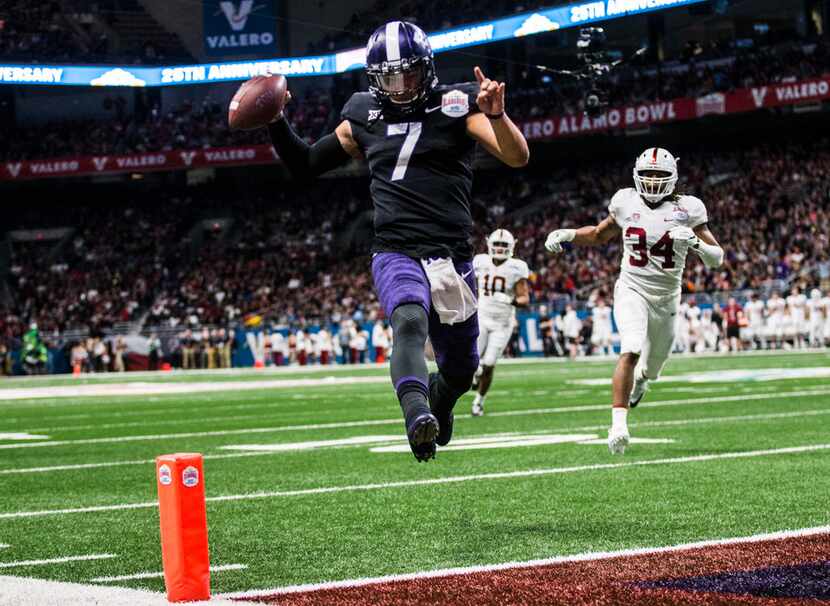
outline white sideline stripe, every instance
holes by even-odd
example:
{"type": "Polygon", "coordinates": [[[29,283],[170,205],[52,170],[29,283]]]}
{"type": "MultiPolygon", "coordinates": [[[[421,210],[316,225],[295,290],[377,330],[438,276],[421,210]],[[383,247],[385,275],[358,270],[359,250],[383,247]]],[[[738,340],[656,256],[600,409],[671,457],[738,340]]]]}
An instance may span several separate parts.
{"type": "MultiPolygon", "coordinates": [[[[628,427],[644,428],[648,427],[679,426],[726,422],[766,420],[830,415],[830,408],[823,409],[794,412],[708,417],[692,419],[639,422],[630,422],[628,427]]],[[[112,461],[96,463],[75,464],[22,468],[0,469],[0,475],[40,473],[58,471],[77,470],[135,465],[147,465],[156,463],[154,459],[139,460],[112,461]]],[[[235,458],[273,454],[274,449],[257,448],[248,452],[203,455],[204,460],[235,458]]],[[[608,429],[608,424],[599,424],[576,427],[557,428],[558,430],[571,432],[582,431],[598,431],[608,429]]],[[[550,430],[541,430],[534,432],[525,432],[529,434],[537,434],[546,433],[550,430]]],[[[261,445],[246,445],[250,446],[263,446],[261,445]]]]}
{"type": "MultiPolygon", "coordinates": [[[[205,501],[212,502],[219,502],[315,495],[348,492],[360,492],[398,488],[461,483],[475,481],[547,476],[597,470],[606,470],[657,465],[689,463],[728,459],[739,459],[820,451],[830,449],[830,443],[772,449],[734,452],[658,459],[620,463],[596,464],[554,468],[543,468],[524,470],[427,479],[357,485],[334,486],[280,491],[260,492],[209,497],[205,501]]],[[[153,508],[157,507],[157,501],[149,502],[34,511],[24,511],[0,513],[0,519],[11,519],[80,513],[86,513],[153,508]]]]}
{"type": "Polygon", "coordinates": [[[9,547],[11,546],[8,544],[0,543],[0,549],[10,548],[9,547]]]}
{"type": "MultiPolygon", "coordinates": [[[[15,576],[0,576],[0,606],[169,606],[170,604],[163,593],[124,587],[92,585],[62,582],[15,576]]],[[[203,602],[208,606],[239,606],[239,602],[214,597],[208,602],[203,602]]]]}
{"type": "MultiPolygon", "coordinates": [[[[170,372],[148,371],[132,371],[128,373],[103,373],[86,375],[80,379],[67,377],[69,375],[37,375],[7,378],[0,385],[0,393],[19,384],[32,384],[53,382],[65,376],[67,382],[90,384],[104,382],[146,379],[155,379],[159,381],[166,381],[168,377],[176,378],[187,377],[203,377],[211,379],[217,376],[251,376],[266,377],[299,374],[350,374],[355,370],[380,371],[389,370],[389,362],[381,364],[367,364],[363,366],[344,365],[288,366],[277,367],[271,366],[262,369],[244,368],[214,369],[174,369],[170,372]]],[[[801,350],[782,351],[784,350],[745,351],[728,353],[716,352],[708,352],[696,354],[682,353],[672,353],[672,359],[693,360],[703,360],[715,358],[737,360],[756,357],[790,357],[822,355],[830,359],[830,351],[826,348],[806,348],[801,350]]],[[[603,356],[579,357],[574,360],[567,358],[546,358],[542,357],[508,358],[499,360],[499,366],[530,365],[598,365],[614,362],[618,359],[617,355],[603,356]]]]}
{"type": "Polygon", "coordinates": [[[721,546],[813,536],[830,533],[830,525],[794,530],[786,530],[732,538],[707,540],[662,547],[650,547],[626,549],[616,551],[592,552],[533,560],[469,566],[376,577],[287,586],[277,588],[220,594],[218,597],[235,599],[263,597],[267,595],[300,593],[334,589],[358,587],[381,583],[389,583],[429,578],[440,578],[552,565],[565,563],[582,562],[624,557],[659,554],[721,546]]]}
{"type": "Polygon", "coordinates": [[[184,382],[132,382],[116,384],[100,384],[78,385],[48,386],[35,389],[23,388],[11,388],[0,391],[4,401],[67,397],[80,398],[99,396],[168,395],[219,392],[233,392],[283,388],[340,386],[345,385],[389,383],[389,378],[380,376],[356,377],[330,377],[307,379],[283,379],[252,381],[221,381],[200,383],[184,382]]]}
{"type": "MultiPolygon", "coordinates": [[[[283,426],[197,432],[111,437],[8,444],[0,445],[0,450],[85,444],[112,443],[202,437],[210,437],[318,429],[329,429],[397,424],[401,424],[401,418],[390,419],[283,426]]],[[[735,401],[781,399],[792,397],[801,397],[821,395],[830,395],[830,389],[820,389],[767,393],[657,401],[647,403],[649,408],[695,404],[704,404],[735,401]]],[[[490,417],[520,416],[607,410],[611,407],[607,404],[590,404],[559,407],[516,410],[488,413],[490,417]]],[[[468,415],[456,415],[456,419],[472,418],[468,415]]]]}
{"type": "MultiPolygon", "coordinates": [[[[138,573],[125,575],[97,577],[92,579],[88,582],[99,583],[106,583],[130,580],[135,580],[155,578],[160,578],[164,576],[164,572],[142,572],[138,573]]],[[[246,564],[228,564],[226,565],[217,565],[209,567],[210,572],[218,572],[240,570],[248,569],[246,564]]]]}
{"type": "Polygon", "coordinates": [[[0,569],[22,567],[48,565],[69,562],[108,559],[118,557],[114,554],[89,554],[91,555],[73,556],[68,556],[57,558],[34,560],[27,560],[8,562],[0,562],[0,569]]]}

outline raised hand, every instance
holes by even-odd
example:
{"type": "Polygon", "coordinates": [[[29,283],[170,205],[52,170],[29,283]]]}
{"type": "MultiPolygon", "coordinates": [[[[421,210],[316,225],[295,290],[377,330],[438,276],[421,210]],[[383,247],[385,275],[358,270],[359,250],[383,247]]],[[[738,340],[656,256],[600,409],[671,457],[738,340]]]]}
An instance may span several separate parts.
{"type": "Polygon", "coordinates": [[[504,112],[505,106],[505,83],[500,83],[486,77],[477,65],[474,69],[475,76],[480,86],[480,90],[477,96],[476,102],[481,112],[491,116],[498,115],[504,112]]]}

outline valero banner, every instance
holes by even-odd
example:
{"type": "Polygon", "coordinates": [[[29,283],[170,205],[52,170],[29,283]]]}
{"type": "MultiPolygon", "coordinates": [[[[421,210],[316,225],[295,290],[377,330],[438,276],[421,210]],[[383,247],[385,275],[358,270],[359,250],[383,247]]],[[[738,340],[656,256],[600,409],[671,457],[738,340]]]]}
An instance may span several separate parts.
{"type": "Polygon", "coordinates": [[[275,0],[203,0],[203,27],[204,49],[208,56],[218,57],[251,54],[271,53],[277,50],[276,37],[275,0]]]}

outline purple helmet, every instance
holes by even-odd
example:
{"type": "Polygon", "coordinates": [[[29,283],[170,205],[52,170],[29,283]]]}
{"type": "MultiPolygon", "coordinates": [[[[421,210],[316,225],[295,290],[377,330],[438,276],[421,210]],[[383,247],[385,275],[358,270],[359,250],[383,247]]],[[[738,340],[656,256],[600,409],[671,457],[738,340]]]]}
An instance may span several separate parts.
{"type": "Polygon", "coordinates": [[[367,45],[366,62],[366,71],[369,82],[369,89],[380,103],[387,108],[400,112],[408,112],[416,109],[421,105],[438,82],[435,72],[432,49],[425,32],[412,23],[400,21],[392,21],[378,28],[370,37],[367,45]]]}

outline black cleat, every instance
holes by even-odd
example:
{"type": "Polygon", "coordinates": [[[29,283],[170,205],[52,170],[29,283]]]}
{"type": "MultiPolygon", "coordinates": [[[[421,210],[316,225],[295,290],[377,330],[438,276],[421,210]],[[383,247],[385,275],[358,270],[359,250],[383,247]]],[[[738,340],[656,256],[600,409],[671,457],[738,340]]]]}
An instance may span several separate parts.
{"type": "Polygon", "coordinates": [[[435,416],[427,412],[424,412],[413,419],[411,423],[407,428],[407,436],[413,454],[418,462],[427,461],[435,457],[436,449],[436,438],[439,433],[439,424],[435,416]]]}
{"type": "Polygon", "coordinates": [[[436,439],[436,443],[441,446],[445,446],[450,442],[453,431],[454,416],[452,410],[454,403],[448,406],[439,399],[437,383],[440,373],[431,373],[429,376],[429,393],[430,409],[438,421],[439,427],[439,431],[436,439]]]}

